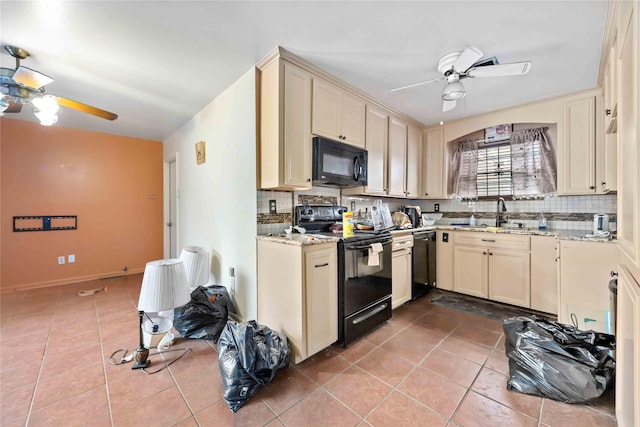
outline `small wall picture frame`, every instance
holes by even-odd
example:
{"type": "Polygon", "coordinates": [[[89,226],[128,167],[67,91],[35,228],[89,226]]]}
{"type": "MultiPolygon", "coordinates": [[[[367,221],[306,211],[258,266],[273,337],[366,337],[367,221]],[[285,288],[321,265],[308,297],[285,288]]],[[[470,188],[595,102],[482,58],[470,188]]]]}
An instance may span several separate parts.
{"type": "Polygon", "coordinates": [[[206,162],[206,143],[203,139],[202,141],[200,141],[195,144],[196,156],[196,160],[198,165],[202,164],[206,162]]]}

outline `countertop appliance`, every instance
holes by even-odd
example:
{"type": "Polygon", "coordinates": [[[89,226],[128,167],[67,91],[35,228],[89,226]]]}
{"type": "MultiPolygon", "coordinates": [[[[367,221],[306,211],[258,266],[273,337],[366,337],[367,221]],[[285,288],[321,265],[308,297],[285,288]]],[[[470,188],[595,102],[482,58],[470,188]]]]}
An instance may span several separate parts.
{"type": "Polygon", "coordinates": [[[338,343],[345,347],[374,328],[391,318],[391,304],[392,285],[391,265],[392,237],[389,231],[355,230],[353,237],[343,238],[330,230],[331,225],[342,220],[342,213],[349,209],[342,206],[303,205],[294,207],[294,224],[304,227],[308,233],[331,235],[340,238],[337,246],[338,254],[338,343]]]}
{"type": "Polygon", "coordinates": [[[435,231],[416,231],[413,233],[414,241],[412,260],[412,299],[416,299],[429,293],[436,285],[436,246],[437,240],[435,231]]]}
{"type": "Polygon", "coordinates": [[[418,206],[404,206],[403,208],[403,212],[408,216],[411,222],[412,226],[412,228],[416,228],[420,227],[421,223],[421,208],[418,206]]]}
{"type": "Polygon", "coordinates": [[[366,150],[340,142],[321,137],[313,137],[312,176],[313,184],[320,185],[348,187],[349,186],[366,186],[368,173],[368,154],[366,150]]]}
{"type": "Polygon", "coordinates": [[[605,233],[609,231],[609,215],[605,214],[595,214],[593,224],[593,234],[596,235],[605,233]]]}

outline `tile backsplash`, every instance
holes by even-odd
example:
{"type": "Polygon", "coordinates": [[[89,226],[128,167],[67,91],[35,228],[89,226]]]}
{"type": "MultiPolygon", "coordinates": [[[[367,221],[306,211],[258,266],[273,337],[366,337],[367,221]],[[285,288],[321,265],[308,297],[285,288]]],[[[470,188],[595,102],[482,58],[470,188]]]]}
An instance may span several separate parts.
{"type": "MultiPolygon", "coordinates": [[[[261,190],[257,191],[257,234],[278,234],[291,225],[293,220],[293,207],[302,204],[305,198],[310,198],[309,204],[319,200],[329,203],[334,200],[350,209],[353,205],[355,214],[369,210],[375,201],[380,199],[389,205],[391,212],[397,211],[404,205],[419,205],[423,212],[433,212],[435,203],[439,205],[439,210],[444,216],[437,224],[467,223],[472,212],[480,224],[495,225],[496,200],[465,202],[453,199],[433,200],[412,200],[358,196],[341,196],[338,188],[314,186],[312,190],[299,192],[271,191],[261,190]],[[276,200],[276,213],[269,213],[269,200],[276,200]]],[[[506,200],[508,222],[522,223],[524,227],[537,227],[541,212],[546,217],[548,229],[558,229],[588,231],[592,230],[593,214],[609,214],[611,231],[616,231],[617,196],[613,195],[575,196],[560,196],[537,200],[506,200]]]]}

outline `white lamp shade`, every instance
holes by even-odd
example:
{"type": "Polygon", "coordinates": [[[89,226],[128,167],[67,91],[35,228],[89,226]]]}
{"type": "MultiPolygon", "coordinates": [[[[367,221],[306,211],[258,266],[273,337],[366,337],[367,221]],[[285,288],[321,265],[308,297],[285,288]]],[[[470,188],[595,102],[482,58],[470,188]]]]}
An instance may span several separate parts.
{"type": "Polygon", "coordinates": [[[209,252],[204,249],[205,248],[194,246],[187,246],[181,251],[180,258],[184,264],[187,277],[187,281],[190,289],[195,289],[197,286],[206,284],[209,279],[210,257],[209,252]]]}
{"type": "Polygon", "coordinates": [[[460,82],[456,81],[446,84],[442,95],[442,99],[446,101],[450,101],[457,100],[463,98],[466,94],[464,88],[460,82]]]}
{"type": "Polygon", "coordinates": [[[153,312],[158,312],[171,309],[182,306],[190,301],[190,293],[183,261],[179,259],[165,259],[149,262],[147,263],[144,272],[138,306],[138,311],[153,312]]]}

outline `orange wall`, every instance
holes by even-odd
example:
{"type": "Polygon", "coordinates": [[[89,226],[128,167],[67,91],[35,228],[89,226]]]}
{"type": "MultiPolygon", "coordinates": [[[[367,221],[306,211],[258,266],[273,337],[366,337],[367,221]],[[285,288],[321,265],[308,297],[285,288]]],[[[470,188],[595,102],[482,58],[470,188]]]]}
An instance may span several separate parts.
{"type": "Polygon", "coordinates": [[[129,274],[143,271],[146,262],[163,257],[163,147],[162,142],[100,133],[56,126],[44,127],[31,122],[2,118],[0,122],[1,202],[1,257],[0,290],[5,291],[70,283],[122,273],[125,265],[129,274]],[[78,230],[13,232],[13,215],[78,215],[78,230]],[[76,263],[58,265],[57,256],[75,254],[76,263]]]}

